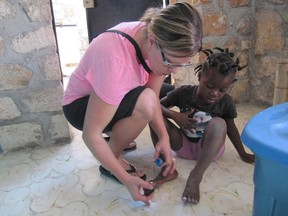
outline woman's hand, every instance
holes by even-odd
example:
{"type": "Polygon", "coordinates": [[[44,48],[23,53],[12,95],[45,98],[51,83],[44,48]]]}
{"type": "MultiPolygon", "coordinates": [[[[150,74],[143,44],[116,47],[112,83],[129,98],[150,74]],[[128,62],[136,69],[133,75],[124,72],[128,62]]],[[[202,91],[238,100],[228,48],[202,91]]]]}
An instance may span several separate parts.
{"type": "Polygon", "coordinates": [[[169,139],[165,140],[164,139],[160,139],[156,144],[155,147],[155,151],[154,160],[156,160],[160,155],[160,154],[164,156],[164,163],[160,166],[164,168],[163,175],[164,176],[168,175],[170,172],[170,174],[174,173],[174,172],[176,168],[175,160],[173,158],[172,151],[169,143],[169,139]]]}
{"type": "Polygon", "coordinates": [[[144,189],[153,190],[154,188],[154,186],[150,183],[145,181],[140,178],[135,176],[131,176],[125,183],[125,185],[130,193],[134,201],[141,201],[145,203],[146,205],[150,205],[150,201],[152,198],[154,193],[149,194],[151,195],[145,196],[143,190],[144,189]]]}

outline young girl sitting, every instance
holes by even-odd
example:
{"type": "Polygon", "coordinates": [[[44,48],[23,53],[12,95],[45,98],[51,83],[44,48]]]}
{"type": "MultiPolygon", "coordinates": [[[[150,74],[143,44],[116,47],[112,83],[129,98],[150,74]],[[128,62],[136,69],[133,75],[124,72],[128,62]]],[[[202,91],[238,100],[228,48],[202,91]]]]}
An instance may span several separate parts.
{"type": "MultiPolygon", "coordinates": [[[[204,173],[212,161],[220,158],[224,152],[225,148],[225,139],[227,134],[242,160],[248,163],[253,163],[255,159],[255,155],[246,153],[240,138],[238,130],[235,125],[234,120],[237,116],[236,108],[232,98],[226,92],[234,81],[236,72],[244,68],[239,66],[239,59],[233,60],[234,54],[225,49],[213,48],[219,51],[215,53],[211,50],[202,51],[207,55],[207,59],[201,64],[195,68],[195,74],[198,74],[199,81],[199,85],[184,85],[168,93],[167,96],[161,99],[162,110],[164,117],[166,127],[169,135],[171,148],[176,152],[179,157],[191,160],[197,160],[197,163],[190,173],[182,197],[183,201],[195,204],[199,202],[200,198],[200,193],[199,188],[204,173]],[[202,119],[206,119],[206,123],[200,123],[196,115],[200,110],[202,114],[202,119]],[[180,112],[170,109],[175,106],[179,108],[180,112]]],[[[163,177],[162,173],[154,180],[154,184],[158,185],[177,177],[177,170],[173,174],[163,177]]],[[[158,139],[155,133],[151,131],[152,140],[155,144],[158,139]]]]}

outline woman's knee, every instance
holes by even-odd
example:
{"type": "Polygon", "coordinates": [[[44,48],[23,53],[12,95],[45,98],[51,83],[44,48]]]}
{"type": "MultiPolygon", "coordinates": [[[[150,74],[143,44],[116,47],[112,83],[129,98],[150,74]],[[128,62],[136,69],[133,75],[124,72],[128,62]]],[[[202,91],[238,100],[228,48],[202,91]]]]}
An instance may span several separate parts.
{"type": "Polygon", "coordinates": [[[159,103],[159,100],[155,93],[152,89],[148,88],[146,88],[140,95],[136,104],[135,111],[137,111],[141,113],[145,119],[147,119],[151,120],[153,117],[157,108],[157,104],[159,103]]]}

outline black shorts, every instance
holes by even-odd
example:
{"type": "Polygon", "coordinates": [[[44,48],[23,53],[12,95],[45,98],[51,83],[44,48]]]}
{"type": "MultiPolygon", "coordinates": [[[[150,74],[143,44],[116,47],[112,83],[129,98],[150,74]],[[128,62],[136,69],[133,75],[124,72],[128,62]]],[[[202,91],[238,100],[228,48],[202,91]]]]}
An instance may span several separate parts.
{"type": "MultiPolygon", "coordinates": [[[[110,122],[105,128],[103,132],[104,133],[106,133],[112,130],[113,125],[119,120],[132,115],[134,108],[139,96],[146,87],[142,86],[140,86],[133,89],[125,95],[118,108],[115,114],[110,122]]],[[[63,106],[63,111],[66,118],[71,125],[77,129],[82,131],[83,129],[84,122],[87,106],[89,99],[90,95],[83,97],[82,97],[67,105],[63,106]]]]}

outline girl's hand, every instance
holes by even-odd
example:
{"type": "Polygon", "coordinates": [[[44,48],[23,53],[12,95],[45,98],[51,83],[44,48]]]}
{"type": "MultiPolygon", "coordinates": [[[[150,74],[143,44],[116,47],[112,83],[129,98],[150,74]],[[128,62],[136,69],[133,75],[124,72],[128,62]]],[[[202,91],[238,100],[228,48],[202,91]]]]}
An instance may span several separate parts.
{"type": "Polygon", "coordinates": [[[193,118],[190,117],[191,114],[193,114],[194,110],[193,110],[191,111],[180,113],[175,114],[173,119],[180,128],[185,130],[186,129],[195,129],[197,128],[195,124],[199,121],[193,119],[193,118]]]}
{"type": "Polygon", "coordinates": [[[249,163],[254,163],[255,161],[255,155],[253,154],[249,154],[245,152],[244,154],[240,155],[241,158],[244,162],[249,163]]]}

